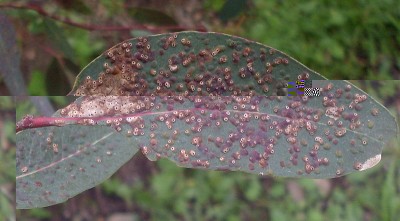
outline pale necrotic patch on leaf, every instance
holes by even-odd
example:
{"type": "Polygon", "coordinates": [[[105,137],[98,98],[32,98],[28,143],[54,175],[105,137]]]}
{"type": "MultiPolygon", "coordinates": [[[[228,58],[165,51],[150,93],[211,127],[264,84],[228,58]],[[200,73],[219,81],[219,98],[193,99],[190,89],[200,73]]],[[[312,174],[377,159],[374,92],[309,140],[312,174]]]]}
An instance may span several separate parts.
{"type": "Polygon", "coordinates": [[[360,171],[362,171],[373,167],[379,163],[381,159],[381,154],[379,154],[375,156],[370,158],[361,165],[360,171]]]}
{"type": "Polygon", "coordinates": [[[97,117],[106,116],[121,115],[141,112],[150,110],[155,106],[154,99],[156,98],[148,96],[146,97],[134,96],[130,97],[126,96],[99,96],[95,97],[89,97],[85,99],[78,103],[74,103],[65,108],[60,110],[60,115],[66,117],[97,117]]]}

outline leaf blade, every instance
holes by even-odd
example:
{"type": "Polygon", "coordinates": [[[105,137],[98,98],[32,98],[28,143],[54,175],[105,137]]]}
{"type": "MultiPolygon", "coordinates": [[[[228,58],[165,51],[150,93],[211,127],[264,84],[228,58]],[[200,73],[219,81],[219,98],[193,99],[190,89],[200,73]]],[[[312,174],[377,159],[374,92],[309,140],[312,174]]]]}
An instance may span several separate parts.
{"type": "Polygon", "coordinates": [[[73,88],[70,93],[78,96],[93,95],[164,95],[170,92],[184,94],[187,90],[189,95],[201,95],[208,94],[229,95],[233,94],[246,95],[251,91],[265,95],[285,95],[285,86],[288,81],[294,81],[298,79],[317,80],[323,80],[327,78],[306,67],[294,59],[280,51],[270,47],[238,37],[212,32],[203,33],[199,32],[189,31],[148,36],[130,39],[114,46],[98,57],[85,67],[77,77],[73,88]]]}
{"type": "MultiPolygon", "coordinates": [[[[215,33],[182,32],[131,39],[115,46],[93,61],[79,74],[71,94],[79,95],[95,95],[80,97],[73,103],[57,112],[48,124],[71,128],[88,128],[111,131],[124,143],[122,150],[130,153],[123,156],[129,158],[139,149],[151,160],[167,158],[181,167],[239,171],[267,175],[290,177],[330,178],[364,170],[376,165],[380,160],[383,147],[398,131],[397,123],[386,108],[358,88],[346,81],[330,81],[281,52],[266,46],[236,37],[215,33]],[[318,85],[323,88],[321,97],[290,97],[268,96],[285,92],[285,83],[304,78],[307,84],[318,85]],[[137,96],[102,96],[98,95],[141,95],[137,96]],[[185,65],[188,59],[193,59],[193,64],[185,65]],[[232,79],[232,89],[226,87],[232,79]],[[127,150],[127,144],[135,150],[127,150]],[[270,87],[266,92],[264,85],[270,87]]],[[[86,183],[82,191],[94,185],[86,183]]],[[[36,198],[43,193],[32,191],[36,198]]],[[[17,186],[17,197],[23,188],[17,186]]],[[[114,164],[114,172],[122,164],[114,164]]],[[[47,128],[37,128],[38,133],[47,128]]]]}
{"type": "Polygon", "coordinates": [[[83,126],[69,125],[64,127],[51,127],[36,129],[25,130],[17,134],[17,174],[16,178],[17,194],[17,208],[20,209],[49,206],[54,204],[63,202],[85,190],[94,187],[113,174],[116,170],[136,153],[137,149],[131,147],[126,139],[119,141],[120,135],[109,128],[104,127],[92,128],[83,126]],[[50,137],[50,141],[46,140],[50,137]]]}

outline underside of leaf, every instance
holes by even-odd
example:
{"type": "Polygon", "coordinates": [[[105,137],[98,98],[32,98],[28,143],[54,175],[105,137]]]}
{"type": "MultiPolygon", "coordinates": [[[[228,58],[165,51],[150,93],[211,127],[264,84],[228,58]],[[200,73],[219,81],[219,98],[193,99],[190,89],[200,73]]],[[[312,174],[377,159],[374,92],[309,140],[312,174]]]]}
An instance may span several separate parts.
{"type": "Polygon", "coordinates": [[[239,170],[252,173],[291,177],[327,178],[340,176],[359,170],[364,170],[378,163],[383,146],[397,133],[397,125],[386,109],[356,87],[344,81],[321,81],[317,83],[323,86],[322,97],[238,96],[180,96],[158,97],[145,96],[125,97],[86,97],[60,111],[61,116],[74,118],[91,117],[93,124],[102,124],[109,125],[127,137],[134,136],[138,140],[137,145],[149,159],[155,160],[161,157],[169,158],[181,166],[221,170],[239,170]]]}
{"type": "Polygon", "coordinates": [[[48,206],[63,202],[72,197],[84,191],[97,185],[108,178],[137,152],[138,148],[131,148],[135,145],[134,140],[126,139],[123,135],[108,127],[100,126],[93,128],[87,126],[73,125],[67,125],[63,127],[49,127],[25,130],[21,132],[17,133],[17,157],[16,165],[17,169],[16,186],[17,209],[21,209],[48,206]]]}

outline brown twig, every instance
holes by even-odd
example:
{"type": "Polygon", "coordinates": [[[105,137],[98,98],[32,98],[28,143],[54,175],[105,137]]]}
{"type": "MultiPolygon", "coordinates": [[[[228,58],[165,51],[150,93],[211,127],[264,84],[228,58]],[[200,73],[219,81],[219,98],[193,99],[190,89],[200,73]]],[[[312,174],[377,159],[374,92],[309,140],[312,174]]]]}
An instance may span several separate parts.
{"type": "MultiPolygon", "coordinates": [[[[83,24],[72,21],[68,18],[62,18],[56,15],[50,14],[42,8],[38,6],[34,5],[29,5],[14,3],[4,3],[0,4],[0,8],[8,8],[23,9],[32,10],[45,17],[47,17],[63,23],[69,25],[83,29],[91,31],[127,31],[137,29],[143,29],[151,31],[160,31],[165,29],[172,30],[186,30],[191,28],[180,26],[164,26],[158,27],[140,24],[133,25],[129,26],[107,26],[87,24],[83,24]]],[[[194,29],[198,31],[204,32],[206,31],[205,27],[198,27],[194,29]]]]}

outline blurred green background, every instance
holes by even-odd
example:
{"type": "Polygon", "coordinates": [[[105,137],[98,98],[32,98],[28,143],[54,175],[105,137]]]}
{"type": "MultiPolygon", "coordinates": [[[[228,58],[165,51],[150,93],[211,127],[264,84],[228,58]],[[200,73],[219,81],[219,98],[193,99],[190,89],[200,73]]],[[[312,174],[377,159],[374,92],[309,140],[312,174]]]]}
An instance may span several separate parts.
{"type": "Polygon", "coordinates": [[[15,220],[15,177],[16,173],[15,168],[15,104],[13,97],[6,97],[0,96],[0,220],[9,221],[15,220]]]}
{"type": "MultiPolygon", "coordinates": [[[[362,80],[353,82],[382,102],[399,119],[400,103],[400,6],[396,0],[369,1],[365,0],[341,1],[313,0],[309,1],[259,0],[135,0],[93,1],[77,0],[59,1],[24,1],[5,3],[9,7],[0,7],[8,16],[16,30],[17,44],[21,52],[21,72],[30,95],[64,95],[68,93],[79,70],[104,51],[120,41],[145,34],[170,32],[180,30],[203,30],[228,33],[257,41],[281,50],[330,79],[362,80]],[[59,20],[70,20],[76,25],[69,25],[59,20]],[[132,29],[117,29],[128,26],[132,29]],[[91,24],[85,26],[75,24],[91,24]]],[[[340,178],[327,180],[289,179],[262,177],[236,172],[213,172],[180,168],[167,161],[150,162],[139,154],[119,170],[113,177],[102,184],[73,198],[66,203],[46,208],[17,211],[17,220],[105,220],[109,221],[128,220],[323,220],[397,220],[400,214],[400,142],[398,138],[385,148],[381,163],[372,169],[340,178]]],[[[35,109],[27,99],[18,99],[17,117],[25,113],[34,113],[35,109]]],[[[59,97],[49,99],[55,108],[65,105],[65,98],[59,97]]],[[[0,79],[0,94],[11,95],[0,79]]]]}

